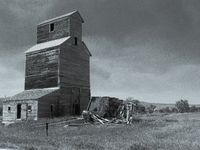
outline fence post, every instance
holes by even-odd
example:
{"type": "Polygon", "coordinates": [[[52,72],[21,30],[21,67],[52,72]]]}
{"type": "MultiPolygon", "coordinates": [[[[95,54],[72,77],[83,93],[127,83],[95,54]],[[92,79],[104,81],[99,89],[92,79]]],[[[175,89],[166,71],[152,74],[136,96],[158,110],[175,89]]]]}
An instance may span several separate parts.
{"type": "Polygon", "coordinates": [[[46,123],[46,136],[48,136],[48,123],[46,123]]]}

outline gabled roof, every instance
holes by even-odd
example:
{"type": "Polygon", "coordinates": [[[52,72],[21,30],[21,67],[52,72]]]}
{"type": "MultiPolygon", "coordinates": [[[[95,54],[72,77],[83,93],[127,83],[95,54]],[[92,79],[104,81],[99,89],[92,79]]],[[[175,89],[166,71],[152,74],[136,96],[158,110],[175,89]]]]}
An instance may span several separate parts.
{"type": "Polygon", "coordinates": [[[27,53],[32,52],[44,49],[53,47],[58,46],[59,46],[70,38],[70,36],[63,38],[50,41],[34,45],[34,46],[29,49],[24,53],[27,53]]]}
{"type": "Polygon", "coordinates": [[[59,89],[59,87],[54,87],[56,88],[52,88],[36,89],[26,90],[11,97],[9,97],[3,100],[5,101],[20,100],[32,100],[40,98],[55,91],[59,89]]]}
{"type": "Polygon", "coordinates": [[[79,12],[77,10],[72,12],[56,17],[45,21],[44,21],[38,24],[38,26],[48,23],[52,22],[56,20],[64,18],[72,15],[73,14],[77,13],[80,17],[82,21],[83,24],[84,22],[84,21],[79,12]]]}

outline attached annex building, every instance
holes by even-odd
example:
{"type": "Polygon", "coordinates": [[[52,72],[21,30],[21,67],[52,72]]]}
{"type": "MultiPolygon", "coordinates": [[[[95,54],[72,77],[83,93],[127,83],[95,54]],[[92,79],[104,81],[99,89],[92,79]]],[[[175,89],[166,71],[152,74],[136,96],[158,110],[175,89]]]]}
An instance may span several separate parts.
{"type": "Polygon", "coordinates": [[[6,99],[3,103],[3,123],[12,123],[21,120],[27,120],[29,119],[36,120],[43,117],[53,117],[63,115],[78,115],[86,108],[90,98],[90,74],[89,59],[91,54],[82,39],[82,23],[84,22],[78,11],[75,11],[70,13],[45,21],[37,25],[37,44],[32,47],[25,52],[26,56],[25,79],[25,89],[24,91],[6,99]]]}

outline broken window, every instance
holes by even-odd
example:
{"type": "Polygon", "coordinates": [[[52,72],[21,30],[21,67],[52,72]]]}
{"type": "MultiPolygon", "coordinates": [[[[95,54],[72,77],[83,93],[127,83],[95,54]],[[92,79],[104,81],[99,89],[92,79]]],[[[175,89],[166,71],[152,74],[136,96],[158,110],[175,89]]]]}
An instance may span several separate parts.
{"type": "Polygon", "coordinates": [[[8,112],[12,111],[11,110],[11,107],[9,105],[8,107],[8,112]]]}
{"type": "Polygon", "coordinates": [[[53,23],[51,24],[50,25],[50,32],[54,31],[54,23],[53,23]]]}
{"type": "Polygon", "coordinates": [[[30,104],[28,107],[28,112],[31,112],[32,110],[32,106],[30,104]]]}

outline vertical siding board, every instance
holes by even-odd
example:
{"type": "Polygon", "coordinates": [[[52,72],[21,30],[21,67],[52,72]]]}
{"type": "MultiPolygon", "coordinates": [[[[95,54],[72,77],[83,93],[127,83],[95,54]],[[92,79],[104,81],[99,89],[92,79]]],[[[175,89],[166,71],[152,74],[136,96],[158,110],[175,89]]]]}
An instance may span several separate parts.
{"type": "Polygon", "coordinates": [[[77,37],[79,42],[82,41],[82,21],[78,13],[75,13],[71,15],[70,20],[70,35],[72,36],[76,36],[77,37]]]}

